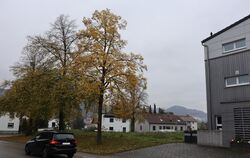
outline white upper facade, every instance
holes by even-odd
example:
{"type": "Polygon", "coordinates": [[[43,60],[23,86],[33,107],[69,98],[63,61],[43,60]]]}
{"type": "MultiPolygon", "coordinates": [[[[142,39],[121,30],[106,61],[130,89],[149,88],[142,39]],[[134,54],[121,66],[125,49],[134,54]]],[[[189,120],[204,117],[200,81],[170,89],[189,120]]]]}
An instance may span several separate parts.
{"type": "Polygon", "coordinates": [[[123,132],[130,132],[130,120],[120,119],[121,118],[116,118],[112,115],[108,114],[103,114],[102,117],[102,130],[105,131],[123,132]]]}

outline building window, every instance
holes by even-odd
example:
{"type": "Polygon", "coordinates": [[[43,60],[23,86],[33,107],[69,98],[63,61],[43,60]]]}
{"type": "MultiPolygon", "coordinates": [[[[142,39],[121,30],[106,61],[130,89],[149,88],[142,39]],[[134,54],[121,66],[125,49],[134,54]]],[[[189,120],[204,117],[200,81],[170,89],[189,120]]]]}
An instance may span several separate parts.
{"type": "Polygon", "coordinates": [[[225,53],[236,50],[241,49],[246,47],[246,39],[244,39],[246,38],[242,39],[228,43],[226,43],[222,45],[223,49],[224,54],[225,53]]]}
{"type": "Polygon", "coordinates": [[[222,130],[222,117],[220,116],[216,116],[216,129],[218,130],[222,130]]]}
{"type": "Polygon", "coordinates": [[[175,126],[175,131],[177,131],[177,126],[175,126]]]}
{"type": "Polygon", "coordinates": [[[142,131],[142,125],[140,125],[140,131],[142,131]]]}
{"type": "Polygon", "coordinates": [[[160,131],[162,128],[162,126],[159,126],[160,131]]]}
{"type": "Polygon", "coordinates": [[[126,123],[126,119],[122,119],[122,123],[126,123]]]}
{"type": "Polygon", "coordinates": [[[181,125],[180,130],[183,131],[183,127],[181,125]]]}
{"type": "Polygon", "coordinates": [[[163,126],[163,129],[166,129],[166,126],[163,126]]]}
{"type": "Polygon", "coordinates": [[[166,129],[170,129],[170,126],[167,126],[166,129]]]}
{"type": "Polygon", "coordinates": [[[126,127],[123,127],[123,132],[126,132],[126,127]]]}
{"type": "Polygon", "coordinates": [[[113,127],[109,127],[109,131],[113,131],[113,127]]]}
{"type": "Polygon", "coordinates": [[[110,122],[114,122],[114,118],[110,118],[110,122]]]}
{"type": "Polygon", "coordinates": [[[240,76],[230,77],[225,79],[225,83],[226,87],[232,87],[237,86],[246,85],[250,84],[250,80],[249,75],[242,75],[240,76]]]}
{"type": "Polygon", "coordinates": [[[154,127],[153,125],[153,131],[157,130],[156,129],[155,125],[154,127]]]}
{"type": "Polygon", "coordinates": [[[14,123],[8,123],[8,128],[14,128],[14,123]]]}

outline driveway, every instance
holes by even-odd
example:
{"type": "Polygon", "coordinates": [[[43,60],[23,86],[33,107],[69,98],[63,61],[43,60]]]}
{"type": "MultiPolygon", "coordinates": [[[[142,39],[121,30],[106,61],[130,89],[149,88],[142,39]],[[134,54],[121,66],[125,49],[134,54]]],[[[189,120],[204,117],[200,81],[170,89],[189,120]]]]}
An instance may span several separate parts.
{"type": "Polygon", "coordinates": [[[141,149],[133,151],[130,151],[113,155],[114,157],[115,158],[249,158],[250,154],[248,154],[245,152],[233,151],[228,149],[222,148],[205,147],[196,145],[194,144],[188,144],[181,143],[177,144],[168,144],[147,148],[141,149]]]}

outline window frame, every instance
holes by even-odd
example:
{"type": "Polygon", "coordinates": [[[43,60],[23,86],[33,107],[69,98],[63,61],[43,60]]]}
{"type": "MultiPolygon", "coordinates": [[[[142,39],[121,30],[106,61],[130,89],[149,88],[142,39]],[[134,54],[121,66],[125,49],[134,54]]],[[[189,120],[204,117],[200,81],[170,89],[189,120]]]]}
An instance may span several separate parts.
{"type": "Polygon", "coordinates": [[[110,126],[109,129],[109,131],[114,131],[114,127],[110,126]]]}
{"type": "Polygon", "coordinates": [[[9,129],[14,129],[15,124],[12,122],[8,122],[7,127],[9,129]]]}
{"type": "Polygon", "coordinates": [[[156,130],[156,126],[154,124],[152,128],[153,130],[154,132],[156,130]]]}
{"type": "Polygon", "coordinates": [[[249,85],[250,83],[250,79],[248,74],[245,74],[243,75],[234,76],[230,77],[226,77],[224,83],[225,81],[225,86],[226,88],[240,86],[249,85]],[[239,78],[243,76],[248,76],[249,80],[249,81],[244,83],[240,83],[239,79],[240,80],[239,78]],[[232,78],[235,78],[236,80],[236,84],[228,84],[227,80],[232,78]]]}
{"type": "Polygon", "coordinates": [[[114,118],[109,118],[109,122],[112,123],[114,122],[114,118]]]}
{"type": "Polygon", "coordinates": [[[246,48],[246,38],[241,38],[243,39],[239,39],[231,42],[223,43],[222,46],[223,53],[226,54],[230,52],[242,49],[246,48]],[[244,40],[245,42],[245,46],[241,47],[238,47],[237,49],[236,44],[237,42],[241,41],[244,40]],[[225,49],[225,45],[229,45],[227,44],[233,44],[233,49],[229,50],[226,51],[225,49]]]}
{"type": "Polygon", "coordinates": [[[126,119],[122,119],[122,123],[126,123],[126,119]]]}

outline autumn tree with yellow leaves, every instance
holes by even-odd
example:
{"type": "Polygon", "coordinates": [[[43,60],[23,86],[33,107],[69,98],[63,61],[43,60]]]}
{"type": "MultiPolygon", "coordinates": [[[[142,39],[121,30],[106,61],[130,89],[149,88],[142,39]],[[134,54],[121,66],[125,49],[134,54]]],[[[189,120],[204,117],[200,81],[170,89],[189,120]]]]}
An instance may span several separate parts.
{"type": "Polygon", "coordinates": [[[138,72],[142,72],[147,69],[143,62],[143,57],[140,55],[132,53],[127,53],[123,52],[123,48],[125,47],[127,42],[121,38],[120,31],[125,29],[127,24],[125,20],[111,12],[109,9],[99,11],[95,11],[91,18],[84,18],[83,21],[84,27],[78,34],[79,43],[78,44],[78,49],[79,57],[75,61],[74,65],[74,69],[82,80],[79,81],[82,86],[85,91],[96,94],[98,105],[98,119],[97,138],[97,142],[99,145],[102,141],[102,135],[101,131],[102,125],[102,118],[103,106],[107,106],[112,104],[113,93],[123,91],[122,89],[124,89],[131,78],[129,76],[133,74],[137,74],[138,72]]]}
{"type": "Polygon", "coordinates": [[[125,119],[129,119],[131,121],[130,128],[131,132],[135,132],[135,125],[136,121],[144,121],[144,116],[146,113],[147,93],[146,94],[147,83],[146,79],[142,74],[138,75],[132,74],[130,74],[125,77],[127,77],[127,81],[123,88],[118,91],[113,92],[113,94],[114,98],[112,104],[112,110],[116,117],[125,119]]]}

